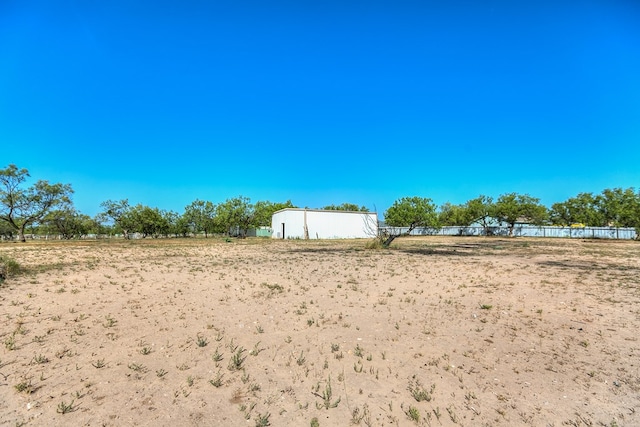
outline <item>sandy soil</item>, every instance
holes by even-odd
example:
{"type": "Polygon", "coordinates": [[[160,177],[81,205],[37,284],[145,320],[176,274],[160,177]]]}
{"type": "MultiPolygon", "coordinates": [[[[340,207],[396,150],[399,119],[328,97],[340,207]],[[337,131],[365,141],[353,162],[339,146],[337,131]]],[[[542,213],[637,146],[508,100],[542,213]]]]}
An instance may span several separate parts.
{"type": "Polygon", "coordinates": [[[29,271],[2,284],[0,295],[0,425],[101,425],[348,426],[451,426],[636,426],[640,425],[640,243],[530,239],[432,238],[399,239],[392,250],[364,250],[365,242],[244,240],[229,242],[214,239],[99,242],[0,244],[0,252],[16,258],[29,271]]]}

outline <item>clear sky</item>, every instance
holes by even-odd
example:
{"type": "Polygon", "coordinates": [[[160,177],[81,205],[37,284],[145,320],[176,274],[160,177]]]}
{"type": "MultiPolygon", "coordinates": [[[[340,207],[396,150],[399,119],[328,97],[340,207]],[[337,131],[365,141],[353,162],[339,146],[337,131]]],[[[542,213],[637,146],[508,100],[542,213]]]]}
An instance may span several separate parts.
{"type": "Polygon", "coordinates": [[[640,2],[631,0],[573,1],[293,1],[284,1],[0,0],[0,169],[12,163],[29,170],[33,178],[72,184],[76,208],[94,216],[103,200],[128,198],[130,202],[178,211],[197,198],[217,203],[240,194],[257,200],[286,201],[308,208],[348,202],[383,211],[402,196],[431,197],[436,204],[462,203],[481,194],[495,197],[507,192],[529,193],[548,205],[587,191],[597,193],[608,187],[640,187],[640,2]]]}

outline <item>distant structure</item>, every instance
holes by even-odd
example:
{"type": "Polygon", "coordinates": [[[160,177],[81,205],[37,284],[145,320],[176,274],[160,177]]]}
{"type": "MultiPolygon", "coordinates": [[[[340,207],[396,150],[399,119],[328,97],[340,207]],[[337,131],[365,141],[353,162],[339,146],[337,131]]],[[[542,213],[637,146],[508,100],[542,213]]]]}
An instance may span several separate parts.
{"type": "Polygon", "coordinates": [[[279,239],[337,239],[360,238],[371,238],[377,236],[378,230],[378,218],[376,212],[365,212],[330,210],[287,208],[276,212],[272,216],[272,238],[279,239]]]}

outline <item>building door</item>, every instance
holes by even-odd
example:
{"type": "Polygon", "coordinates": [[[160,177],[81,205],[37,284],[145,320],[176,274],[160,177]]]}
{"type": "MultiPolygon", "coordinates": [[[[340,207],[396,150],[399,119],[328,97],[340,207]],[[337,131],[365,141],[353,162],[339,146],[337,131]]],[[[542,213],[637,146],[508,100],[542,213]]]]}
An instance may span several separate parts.
{"type": "Polygon", "coordinates": [[[285,223],[281,223],[282,233],[282,239],[285,239],[285,223]]]}

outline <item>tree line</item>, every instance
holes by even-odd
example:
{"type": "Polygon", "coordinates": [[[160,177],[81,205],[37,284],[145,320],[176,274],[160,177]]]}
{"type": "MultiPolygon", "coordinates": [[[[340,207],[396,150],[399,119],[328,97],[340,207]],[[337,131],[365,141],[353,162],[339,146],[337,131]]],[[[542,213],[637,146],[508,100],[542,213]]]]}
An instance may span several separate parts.
{"type": "Polygon", "coordinates": [[[196,234],[202,234],[206,237],[215,234],[229,235],[233,233],[241,237],[245,237],[249,228],[254,228],[271,225],[271,215],[280,209],[296,207],[289,201],[282,203],[276,203],[268,201],[259,201],[253,204],[248,197],[238,196],[219,204],[208,201],[197,199],[185,207],[182,214],[172,211],[162,210],[139,204],[131,207],[126,199],[118,201],[108,200],[100,204],[102,211],[95,219],[101,224],[107,222],[112,224],[112,231],[122,234],[126,240],[133,233],[138,233],[145,237],[173,236],[178,237],[185,237],[196,234]]]}
{"type": "MultiPolygon", "coordinates": [[[[0,237],[25,239],[25,234],[56,234],[66,239],[82,237],[91,234],[101,235],[120,234],[127,240],[133,233],[148,237],[183,237],[202,234],[207,237],[215,234],[245,236],[249,229],[271,225],[271,217],[274,212],[286,208],[295,208],[291,201],[282,202],[260,201],[253,203],[249,198],[241,196],[230,198],[220,203],[197,199],[185,207],[182,213],[139,204],[130,204],[128,199],[103,201],[100,205],[101,212],[93,217],[79,212],[72,204],[73,188],[68,184],[52,184],[41,179],[31,186],[24,187],[30,175],[28,171],[12,164],[0,171],[0,237]]],[[[336,210],[366,210],[367,207],[344,203],[340,205],[330,205],[322,208],[336,210]]]]}
{"type": "Polygon", "coordinates": [[[506,226],[511,237],[516,224],[594,227],[632,227],[640,236],[640,193],[631,188],[604,189],[601,194],[581,193],[562,202],[555,203],[549,208],[541,204],[539,199],[526,194],[508,193],[501,195],[495,200],[490,196],[481,195],[462,204],[445,203],[438,209],[430,198],[408,197],[397,200],[385,213],[385,223],[392,227],[409,227],[403,232],[390,232],[385,238],[384,245],[388,246],[395,238],[402,234],[408,234],[414,229],[419,227],[438,228],[442,226],[451,226],[468,227],[474,225],[483,227],[486,235],[490,234],[491,227],[499,225],[506,226]]]}
{"type": "MultiPolygon", "coordinates": [[[[230,198],[220,203],[197,199],[185,207],[182,213],[139,204],[133,205],[127,200],[106,200],[100,204],[101,212],[92,218],[78,211],[72,203],[73,190],[70,184],[53,184],[41,179],[31,186],[25,187],[29,172],[12,164],[0,171],[0,236],[24,240],[27,230],[33,234],[56,234],[68,239],[94,234],[101,235],[120,234],[128,238],[134,233],[147,237],[184,237],[192,235],[210,236],[216,234],[245,236],[251,228],[271,225],[271,215],[278,210],[297,207],[289,200],[284,202],[259,201],[253,204],[249,198],[241,196],[230,198]]],[[[525,223],[537,225],[634,227],[640,233],[640,193],[632,188],[604,189],[601,194],[582,193],[546,208],[538,199],[527,194],[507,193],[495,198],[483,195],[458,205],[446,203],[438,208],[429,197],[402,197],[384,212],[384,222],[391,227],[408,227],[408,232],[419,227],[462,226],[480,225],[487,230],[499,223],[507,226],[511,235],[516,224],[525,223]]],[[[367,207],[349,203],[329,205],[321,209],[357,211],[368,211],[367,207]]],[[[398,235],[389,235],[386,244],[390,243],[398,235]]]]}

